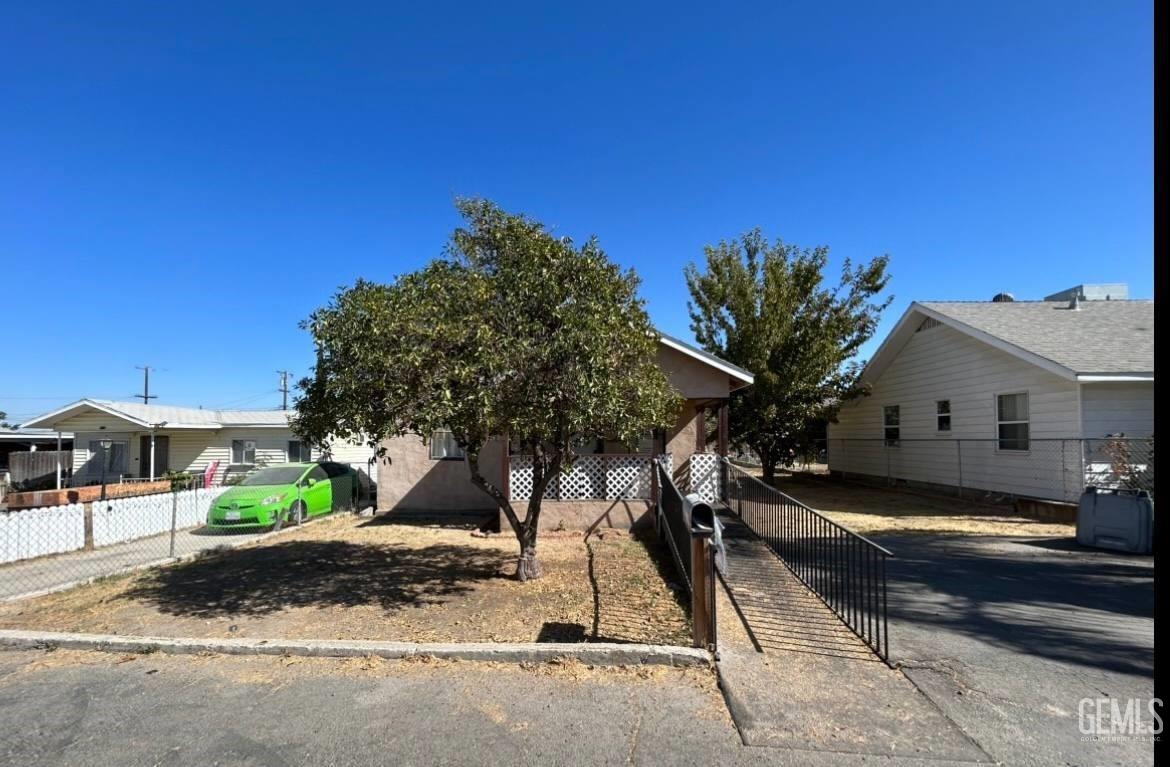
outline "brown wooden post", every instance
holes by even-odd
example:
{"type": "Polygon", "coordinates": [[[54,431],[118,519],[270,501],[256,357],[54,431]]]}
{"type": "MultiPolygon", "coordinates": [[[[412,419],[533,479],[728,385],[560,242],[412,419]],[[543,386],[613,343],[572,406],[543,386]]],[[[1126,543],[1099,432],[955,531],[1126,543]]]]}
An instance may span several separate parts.
{"type": "Polygon", "coordinates": [[[505,498],[511,501],[510,494],[510,437],[506,432],[501,438],[503,441],[502,452],[501,487],[505,498]]]}
{"type": "Polygon", "coordinates": [[[693,645],[700,648],[709,648],[713,643],[714,634],[713,625],[713,613],[711,606],[714,584],[710,582],[710,569],[709,537],[692,534],[691,543],[691,565],[693,645]]]}
{"type": "Polygon", "coordinates": [[[691,634],[695,647],[716,651],[715,616],[715,563],[711,556],[711,534],[690,533],[690,606],[691,634]]]}
{"type": "Polygon", "coordinates": [[[696,407],[696,442],[695,453],[706,453],[705,409],[704,405],[696,407]]]}
{"type": "Polygon", "coordinates": [[[719,455],[726,457],[728,453],[729,441],[729,404],[728,400],[724,400],[719,404],[718,414],[717,451],[719,455]]]}
{"type": "Polygon", "coordinates": [[[83,518],[84,530],[84,541],[83,550],[88,551],[94,550],[93,513],[93,502],[84,504],[83,518]]]}

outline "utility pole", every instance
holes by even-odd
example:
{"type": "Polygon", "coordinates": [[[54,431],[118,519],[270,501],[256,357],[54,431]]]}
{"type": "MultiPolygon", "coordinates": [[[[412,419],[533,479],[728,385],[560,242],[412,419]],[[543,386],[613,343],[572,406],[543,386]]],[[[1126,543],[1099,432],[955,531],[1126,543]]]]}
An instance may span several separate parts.
{"type": "Polygon", "coordinates": [[[281,409],[282,411],[287,410],[288,386],[288,377],[291,373],[288,371],[281,370],[276,372],[281,376],[281,384],[279,390],[282,394],[282,404],[281,409]]]}
{"type": "Polygon", "coordinates": [[[144,371],[144,386],[143,393],[135,396],[143,399],[144,404],[149,404],[149,400],[157,398],[157,395],[150,395],[149,382],[150,373],[153,368],[149,366],[141,366],[135,368],[144,371]]]}

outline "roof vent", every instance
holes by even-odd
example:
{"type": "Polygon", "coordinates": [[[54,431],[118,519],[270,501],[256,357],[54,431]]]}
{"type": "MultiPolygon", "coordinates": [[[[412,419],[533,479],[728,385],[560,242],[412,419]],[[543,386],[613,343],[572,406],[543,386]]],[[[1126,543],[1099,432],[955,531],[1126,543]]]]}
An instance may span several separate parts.
{"type": "Polygon", "coordinates": [[[1080,310],[1080,295],[1074,294],[1067,307],[1069,310],[1078,311],[1080,310]]]}
{"type": "Polygon", "coordinates": [[[996,303],[1009,302],[1015,302],[1014,296],[1010,293],[1006,292],[1002,292],[995,295],[991,300],[996,303]]]}

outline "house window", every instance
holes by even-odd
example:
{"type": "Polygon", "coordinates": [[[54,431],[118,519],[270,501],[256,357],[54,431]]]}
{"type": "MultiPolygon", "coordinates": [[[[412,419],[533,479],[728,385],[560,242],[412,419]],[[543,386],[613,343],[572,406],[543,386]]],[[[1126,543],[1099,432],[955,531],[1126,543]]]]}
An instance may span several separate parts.
{"type": "Polygon", "coordinates": [[[1023,393],[997,395],[997,427],[998,449],[1002,451],[1027,451],[1029,447],[1029,412],[1028,395],[1023,393]]]}
{"type": "Polygon", "coordinates": [[[291,462],[308,462],[312,460],[311,455],[311,448],[309,444],[300,440],[290,440],[288,443],[288,460],[291,462]]]}
{"type": "Polygon", "coordinates": [[[457,442],[452,432],[443,430],[438,430],[432,433],[430,441],[430,458],[436,460],[463,460],[464,452],[457,442]]]}
{"type": "MultiPolygon", "coordinates": [[[[120,475],[128,472],[129,456],[129,442],[113,440],[110,446],[105,470],[108,475],[120,475]]],[[[96,476],[100,474],[103,456],[103,452],[100,440],[91,440],[88,445],[89,453],[91,457],[90,462],[87,466],[87,473],[91,473],[96,476]]]]}
{"type": "Polygon", "coordinates": [[[900,437],[900,406],[896,405],[883,407],[883,423],[885,444],[888,446],[898,446],[900,437]]]}
{"type": "Polygon", "coordinates": [[[937,432],[951,432],[951,412],[949,400],[936,401],[936,410],[937,432]]]}
{"type": "Polygon", "coordinates": [[[232,440],[231,445],[231,461],[233,465],[254,465],[256,458],[256,440],[232,440]]]}

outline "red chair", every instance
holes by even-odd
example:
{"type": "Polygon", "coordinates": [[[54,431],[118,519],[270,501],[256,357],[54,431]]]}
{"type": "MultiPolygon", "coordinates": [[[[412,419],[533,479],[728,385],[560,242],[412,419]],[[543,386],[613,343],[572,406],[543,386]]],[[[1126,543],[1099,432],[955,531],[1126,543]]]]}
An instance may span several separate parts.
{"type": "Polygon", "coordinates": [[[210,463],[204,473],[203,486],[206,488],[212,487],[216,482],[216,472],[218,467],[219,461],[217,460],[210,463]]]}

